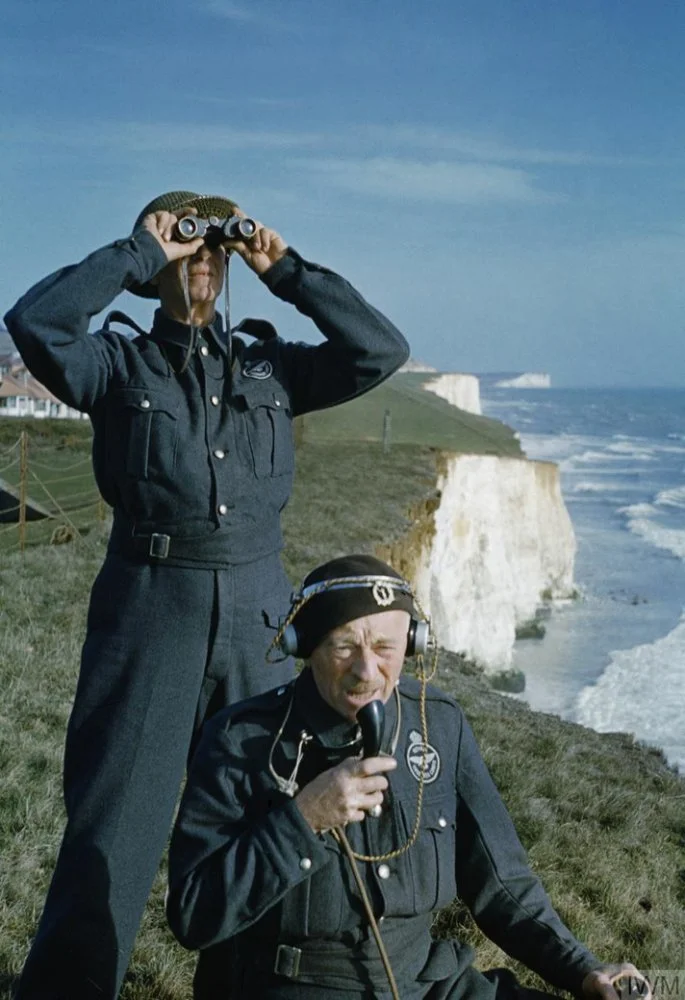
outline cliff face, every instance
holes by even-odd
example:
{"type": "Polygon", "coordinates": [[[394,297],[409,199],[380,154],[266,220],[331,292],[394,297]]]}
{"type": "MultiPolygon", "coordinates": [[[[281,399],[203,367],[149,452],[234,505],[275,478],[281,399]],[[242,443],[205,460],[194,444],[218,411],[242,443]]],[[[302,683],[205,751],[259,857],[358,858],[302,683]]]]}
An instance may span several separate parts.
{"type": "Polygon", "coordinates": [[[439,498],[413,513],[414,527],[401,543],[380,553],[413,581],[419,600],[431,619],[439,644],[481,664],[490,673],[510,667],[516,627],[532,618],[543,597],[560,598],[572,595],[575,542],[572,526],[560,493],[558,468],[550,463],[491,456],[443,454],[439,463],[438,484],[439,498]]]}
{"type": "Polygon", "coordinates": [[[453,405],[468,412],[481,415],[480,395],[478,378],[474,375],[447,373],[425,382],[421,388],[434,393],[453,405]]]}

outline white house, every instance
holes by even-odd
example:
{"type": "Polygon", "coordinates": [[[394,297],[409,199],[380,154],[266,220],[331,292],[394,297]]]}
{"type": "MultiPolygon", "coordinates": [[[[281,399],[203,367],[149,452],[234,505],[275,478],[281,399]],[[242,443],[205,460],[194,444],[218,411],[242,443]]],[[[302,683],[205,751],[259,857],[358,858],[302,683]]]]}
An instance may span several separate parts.
{"type": "Polygon", "coordinates": [[[21,361],[15,362],[12,356],[1,356],[0,361],[0,417],[18,417],[87,419],[87,415],[68,406],[59,400],[31,375],[21,361]]]}

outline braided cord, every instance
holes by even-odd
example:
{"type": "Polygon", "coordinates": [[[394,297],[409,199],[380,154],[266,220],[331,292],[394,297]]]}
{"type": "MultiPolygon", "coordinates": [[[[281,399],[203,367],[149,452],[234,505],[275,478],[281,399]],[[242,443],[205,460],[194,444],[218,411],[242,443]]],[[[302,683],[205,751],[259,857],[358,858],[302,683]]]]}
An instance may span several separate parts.
{"type": "Polygon", "coordinates": [[[355,861],[359,857],[352,850],[347,837],[343,828],[334,828],[331,833],[343,849],[349,861],[352,871],[367,917],[369,921],[389,984],[393,1000],[400,1000],[400,996],[387,951],[380,932],[367,891],[355,861]]]}
{"type": "Polygon", "coordinates": [[[416,812],[412,832],[403,846],[381,855],[366,855],[353,852],[353,856],[357,861],[374,862],[380,862],[393,859],[405,853],[415,844],[419,834],[421,821],[427,762],[428,744],[428,729],[426,707],[426,687],[429,679],[434,675],[437,664],[437,647],[435,647],[432,654],[431,673],[426,675],[423,655],[417,657],[420,683],[420,715],[422,738],[422,754],[420,775],[418,786],[416,812]]]}
{"type": "Polygon", "coordinates": [[[185,304],[187,312],[187,319],[190,330],[189,342],[183,363],[178,373],[179,375],[185,372],[195,351],[197,343],[198,332],[196,327],[192,323],[192,310],[190,298],[188,272],[188,257],[184,257],[181,263],[181,270],[182,282],[185,304]]]}

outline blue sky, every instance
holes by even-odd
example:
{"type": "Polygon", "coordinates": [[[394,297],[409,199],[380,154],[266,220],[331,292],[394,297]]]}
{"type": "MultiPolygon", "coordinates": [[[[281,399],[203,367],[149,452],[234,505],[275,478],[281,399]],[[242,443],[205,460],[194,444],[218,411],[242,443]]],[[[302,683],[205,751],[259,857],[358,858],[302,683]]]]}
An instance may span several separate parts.
{"type": "MultiPolygon", "coordinates": [[[[113,4],[81,0],[0,0],[4,40],[0,76],[0,185],[5,238],[0,249],[0,305],[7,308],[35,279],[128,232],[141,206],[161,191],[182,188],[229,195],[308,257],[341,271],[406,333],[415,356],[445,371],[547,370],[556,385],[682,385],[685,378],[685,59],[685,6],[673,0],[120,0],[113,4]]],[[[233,319],[245,314],[271,317],[288,338],[317,339],[305,320],[277,300],[237,260],[232,269],[233,319]]],[[[140,322],[150,317],[150,306],[125,293],[116,303],[140,322]]]]}

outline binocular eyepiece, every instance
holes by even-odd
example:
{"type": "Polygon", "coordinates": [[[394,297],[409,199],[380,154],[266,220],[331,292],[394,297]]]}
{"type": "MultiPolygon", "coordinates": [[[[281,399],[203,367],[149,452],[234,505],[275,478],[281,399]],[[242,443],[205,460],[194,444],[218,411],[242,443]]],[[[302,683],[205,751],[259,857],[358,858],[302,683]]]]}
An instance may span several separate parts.
{"type": "Polygon", "coordinates": [[[226,240],[249,240],[254,236],[257,230],[257,225],[254,220],[246,217],[234,216],[221,219],[215,216],[204,219],[191,215],[187,215],[178,220],[175,230],[176,239],[182,242],[188,242],[198,237],[203,238],[208,246],[216,247],[226,240]]]}

